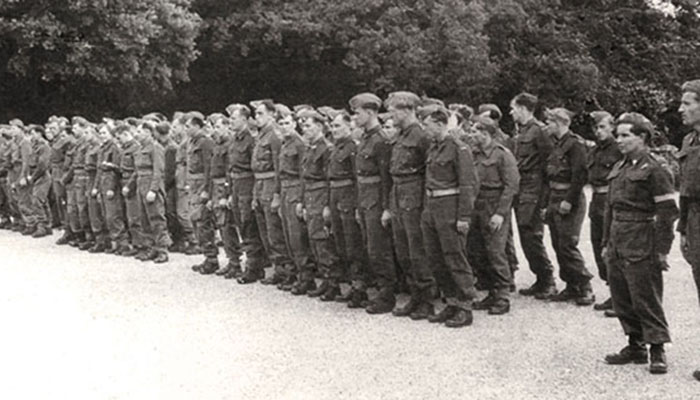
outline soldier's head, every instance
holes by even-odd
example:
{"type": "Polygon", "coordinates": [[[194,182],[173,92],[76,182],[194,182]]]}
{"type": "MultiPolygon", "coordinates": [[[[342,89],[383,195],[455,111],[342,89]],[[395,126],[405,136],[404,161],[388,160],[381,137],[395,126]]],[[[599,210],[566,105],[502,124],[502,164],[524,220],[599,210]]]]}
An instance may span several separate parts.
{"type": "Polygon", "coordinates": [[[355,124],[358,128],[365,129],[370,129],[377,125],[378,125],[378,115],[382,102],[379,97],[371,93],[362,93],[357,95],[356,95],[349,100],[349,105],[352,112],[355,124]]]}
{"type": "Polygon", "coordinates": [[[332,117],[330,125],[330,129],[334,140],[336,141],[344,139],[350,137],[352,132],[352,119],[349,113],[342,111],[336,113],[332,117]]]}
{"type": "Polygon", "coordinates": [[[251,115],[251,112],[248,106],[241,104],[235,103],[237,104],[232,104],[227,107],[226,110],[229,115],[229,119],[231,128],[234,132],[240,132],[244,130],[248,127],[248,120],[251,115]]]}
{"type": "Polygon", "coordinates": [[[683,122],[685,125],[694,127],[696,130],[700,130],[700,79],[685,82],[682,86],[682,93],[681,104],[679,108],[683,122]]]}
{"type": "Polygon", "coordinates": [[[280,128],[281,136],[286,137],[297,133],[297,122],[294,113],[286,106],[281,104],[277,104],[276,107],[277,110],[276,115],[276,120],[277,124],[280,128]]]}
{"type": "Polygon", "coordinates": [[[301,126],[305,136],[309,142],[314,142],[324,136],[326,120],[324,116],[312,109],[305,109],[300,112],[298,116],[301,122],[301,126]]]}
{"type": "Polygon", "coordinates": [[[533,118],[538,102],[537,96],[525,92],[519,94],[513,98],[510,104],[510,113],[514,121],[519,124],[525,124],[533,118]]]}
{"type": "Polygon", "coordinates": [[[102,141],[109,139],[111,135],[111,130],[109,125],[105,124],[101,124],[98,128],[97,130],[97,134],[98,138],[102,141]]]}
{"type": "Polygon", "coordinates": [[[205,118],[203,114],[197,111],[193,111],[186,114],[185,125],[185,130],[190,138],[191,137],[198,133],[203,131],[205,126],[205,118]]]}
{"type": "Polygon", "coordinates": [[[565,108],[561,107],[550,109],[546,109],[545,114],[546,128],[548,132],[560,136],[568,132],[571,124],[571,120],[574,114],[565,108]]]}
{"type": "Polygon", "coordinates": [[[79,116],[73,117],[71,122],[72,126],[73,133],[76,138],[80,138],[84,137],[87,132],[87,129],[90,124],[87,120],[79,116]]]}
{"type": "Polygon", "coordinates": [[[113,133],[115,138],[122,144],[127,143],[134,139],[132,133],[133,127],[127,124],[119,125],[115,128],[113,133]]]}
{"type": "Polygon", "coordinates": [[[434,104],[420,109],[419,113],[421,116],[421,121],[427,133],[431,136],[437,138],[442,138],[447,132],[448,121],[450,115],[449,111],[442,106],[434,104]]]}
{"type": "Polygon", "coordinates": [[[589,113],[594,122],[594,130],[597,140],[602,142],[611,138],[614,136],[615,124],[614,118],[609,112],[605,111],[596,111],[589,113]]]}
{"type": "Polygon", "coordinates": [[[390,113],[386,112],[388,113],[383,113],[379,115],[380,120],[382,123],[382,128],[383,132],[388,139],[392,139],[398,134],[398,130],[390,113]]]}
{"type": "Polygon", "coordinates": [[[617,118],[616,125],[616,130],[617,136],[616,141],[620,150],[624,154],[635,154],[646,148],[652,137],[654,130],[653,124],[642,114],[634,112],[624,113],[617,118]]]}
{"type": "Polygon", "coordinates": [[[479,115],[474,118],[469,134],[470,142],[482,148],[483,148],[489,145],[493,142],[494,138],[498,131],[498,126],[497,122],[485,115],[479,115]]]}
{"type": "Polygon", "coordinates": [[[397,128],[401,129],[416,121],[416,110],[421,101],[420,97],[411,92],[401,91],[390,93],[385,102],[385,106],[391,115],[394,123],[397,128]]]}
{"type": "Polygon", "coordinates": [[[45,136],[45,129],[43,126],[39,125],[32,124],[27,127],[27,132],[32,139],[44,138],[45,136]]]}
{"type": "Polygon", "coordinates": [[[256,101],[251,102],[255,112],[255,119],[257,124],[259,128],[263,128],[275,122],[276,109],[273,101],[269,99],[264,100],[256,101]]]}

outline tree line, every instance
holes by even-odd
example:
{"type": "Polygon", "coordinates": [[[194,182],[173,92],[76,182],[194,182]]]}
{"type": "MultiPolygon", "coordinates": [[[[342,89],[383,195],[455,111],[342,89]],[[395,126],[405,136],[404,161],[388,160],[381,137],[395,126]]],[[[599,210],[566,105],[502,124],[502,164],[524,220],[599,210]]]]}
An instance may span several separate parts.
{"type": "MultiPolygon", "coordinates": [[[[452,102],[471,104],[494,102],[506,109],[510,98],[523,89],[540,95],[544,104],[562,106],[578,112],[605,109],[612,112],[639,111],[653,118],[673,143],[678,143],[682,128],[675,112],[681,82],[698,77],[700,69],[700,2],[696,0],[668,0],[652,5],[649,0],[348,0],[341,2],[329,0],[6,0],[0,3],[0,120],[18,117],[28,121],[43,121],[51,114],[124,117],[157,110],[168,113],[178,110],[221,111],[228,103],[269,97],[291,104],[344,106],[347,99],[361,90],[383,95],[400,88],[452,102]]],[[[586,119],[582,112],[577,123],[585,136],[586,119]]]]}

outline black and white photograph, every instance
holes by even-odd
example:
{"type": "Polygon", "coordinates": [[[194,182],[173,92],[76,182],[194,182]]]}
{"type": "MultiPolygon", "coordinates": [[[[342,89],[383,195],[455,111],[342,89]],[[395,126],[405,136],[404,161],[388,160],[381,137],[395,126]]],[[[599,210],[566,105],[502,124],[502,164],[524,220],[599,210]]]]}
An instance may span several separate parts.
{"type": "Polygon", "coordinates": [[[700,400],[700,0],[0,0],[0,386],[2,399],[229,399],[234,400],[397,399],[615,399],[700,400]]]}

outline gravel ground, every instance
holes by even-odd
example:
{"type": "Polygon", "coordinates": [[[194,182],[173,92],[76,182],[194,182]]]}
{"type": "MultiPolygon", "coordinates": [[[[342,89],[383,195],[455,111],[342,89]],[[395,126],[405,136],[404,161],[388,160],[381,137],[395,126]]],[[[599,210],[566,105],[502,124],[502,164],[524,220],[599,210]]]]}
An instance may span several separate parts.
{"type": "MultiPolygon", "coordinates": [[[[337,304],[296,297],[259,284],[243,286],[219,278],[199,276],[188,269],[198,258],[175,254],[165,266],[107,255],[94,255],[53,244],[57,236],[35,240],[0,230],[0,311],[4,321],[0,333],[1,398],[182,399],[366,399],[595,399],[700,399],[700,384],[692,379],[691,371],[700,366],[700,314],[690,269],[682,260],[674,242],[670,271],[666,274],[666,310],[675,343],[667,348],[670,370],[666,376],[651,376],[644,366],[606,366],[601,357],[626,343],[618,322],[588,308],[540,302],[515,295],[510,314],[496,318],[477,311],[473,327],[456,330],[389,316],[374,316],[337,304]]],[[[521,288],[534,278],[525,265],[515,279],[521,288]]],[[[599,300],[608,294],[599,279],[594,280],[599,300]]],[[[587,240],[581,245],[587,259],[593,260],[587,240]]]]}

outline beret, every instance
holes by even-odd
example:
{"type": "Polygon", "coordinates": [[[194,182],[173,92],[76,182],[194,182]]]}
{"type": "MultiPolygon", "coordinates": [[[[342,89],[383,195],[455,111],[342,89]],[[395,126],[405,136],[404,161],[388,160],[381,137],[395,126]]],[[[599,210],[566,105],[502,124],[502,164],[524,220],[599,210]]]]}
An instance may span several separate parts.
{"type": "Polygon", "coordinates": [[[618,125],[625,124],[629,124],[636,128],[641,129],[649,133],[653,133],[654,127],[650,120],[642,114],[634,112],[623,113],[623,114],[619,116],[616,122],[618,125]]]}
{"type": "Polygon", "coordinates": [[[161,135],[168,135],[170,132],[170,125],[168,122],[164,121],[159,123],[158,123],[155,128],[156,132],[161,135]]]}
{"type": "Polygon", "coordinates": [[[310,118],[322,123],[327,122],[327,118],[325,117],[320,113],[313,109],[303,109],[296,115],[300,119],[306,119],[310,118]]]}
{"type": "Polygon", "coordinates": [[[9,121],[9,125],[19,127],[23,127],[24,125],[23,121],[17,118],[16,118],[9,121]]]}
{"type": "Polygon", "coordinates": [[[483,104],[479,105],[477,112],[478,114],[482,114],[486,112],[493,113],[494,113],[499,116],[496,118],[499,120],[501,119],[503,114],[499,107],[495,104],[489,103],[485,103],[487,104],[483,104]]]}
{"type": "Polygon", "coordinates": [[[344,111],[334,109],[334,108],[327,106],[321,106],[323,107],[319,107],[317,111],[328,120],[332,120],[334,118],[339,114],[343,112],[344,111]]]}
{"type": "Polygon", "coordinates": [[[262,99],[260,100],[254,100],[249,102],[249,103],[253,108],[257,108],[262,105],[265,104],[274,105],[274,103],[272,99],[262,99]]]}
{"type": "Polygon", "coordinates": [[[206,120],[206,119],[202,113],[198,111],[191,111],[186,114],[187,118],[187,120],[198,119],[203,122],[206,120]]]}
{"type": "Polygon", "coordinates": [[[293,106],[293,110],[297,115],[303,110],[308,109],[312,109],[314,108],[310,105],[306,104],[299,104],[301,105],[297,105],[293,106]]]}
{"type": "Polygon", "coordinates": [[[31,124],[27,126],[27,130],[30,132],[38,132],[42,134],[42,136],[45,132],[45,130],[43,126],[35,124],[31,124]]]}
{"type": "Polygon", "coordinates": [[[421,106],[438,105],[444,108],[445,106],[444,102],[440,99],[432,98],[424,96],[421,100],[421,106]]]}
{"type": "Polygon", "coordinates": [[[609,112],[605,111],[594,111],[590,113],[591,118],[595,121],[596,125],[597,124],[609,118],[611,119],[611,122],[615,122],[613,117],[609,112]]]}
{"type": "Polygon", "coordinates": [[[496,121],[489,117],[485,116],[478,115],[473,119],[474,125],[473,125],[475,129],[482,129],[486,131],[492,136],[497,133],[498,127],[496,121]]]}
{"type": "Polygon", "coordinates": [[[225,109],[229,116],[231,116],[238,110],[247,110],[243,113],[250,115],[251,111],[249,107],[246,105],[238,103],[235,103],[228,105],[225,109]]]}
{"type": "Polygon", "coordinates": [[[382,103],[381,99],[377,96],[371,93],[365,92],[366,93],[361,93],[354,96],[348,102],[351,109],[366,108],[364,107],[373,106],[378,109],[381,107],[382,103]]]}
{"type": "Polygon", "coordinates": [[[147,114],[142,117],[143,120],[151,120],[157,122],[161,122],[166,120],[167,118],[162,113],[158,112],[153,112],[148,114],[147,114]]]}
{"type": "Polygon", "coordinates": [[[212,124],[217,122],[220,120],[225,118],[225,116],[223,114],[219,113],[213,113],[208,116],[207,119],[212,124]]]}
{"type": "Polygon", "coordinates": [[[280,119],[285,118],[294,114],[292,112],[286,105],[282,104],[277,104],[275,105],[277,117],[275,118],[280,119]]]}
{"type": "Polygon", "coordinates": [[[690,92],[694,93],[700,97],[700,79],[695,79],[697,80],[693,80],[685,82],[682,86],[682,91],[685,92],[690,92]]]}
{"type": "Polygon", "coordinates": [[[74,125],[81,125],[85,126],[89,125],[89,122],[84,118],[80,116],[74,116],[71,120],[71,124],[74,125]]]}
{"type": "Polygon", "coordinates": [[[385,105],[387,108],[391,107],[402,108],[415,108],[421,103],[421,99],[415,93],[404,91],[399,91],[390,93],[385,101],[385,105]]]}
{"type": "Polygon", "coordinates": [[[431,104],[426,106],[420,107],[417,111],[418,118],[422,120],[430,116],[441,116],[445,119],[449,119],[450,113],[445,107],[438,104],[431,104]]]}
{"type": "Polygon", "coordinates": [[[559,107],[551,109],[545,109],[545,117],[548,119],[555,120],[564,123],[570,123],[574,113],[562,107],[559,107]]]}

